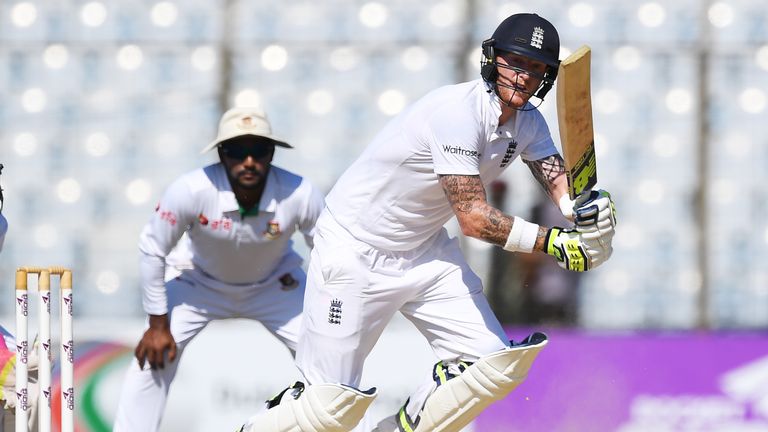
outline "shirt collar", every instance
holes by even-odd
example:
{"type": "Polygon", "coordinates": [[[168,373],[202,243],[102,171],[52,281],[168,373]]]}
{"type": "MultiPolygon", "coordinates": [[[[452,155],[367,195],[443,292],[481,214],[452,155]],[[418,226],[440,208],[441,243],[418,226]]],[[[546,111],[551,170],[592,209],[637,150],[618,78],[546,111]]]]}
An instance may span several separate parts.
{"type": "Polygon", "coordinates": [[[490,109],[488,113],[491,116],[489,124],[489,127],[492,127],[491,132],[495,131],[498,127],[499,118],[502,112],[500,103],[501,104],[500,100],[495,91],[492,85],[484,81],[483,82],[484,86],[485,102],[489,107],[490,109]]]}
{"type": "Polygon", "coordinates": [[[218,191],[219,208],[220,208],[222,212],[227,212],[238,211],[239,206],[233,192],[226,172],[226,168],[223,163],[220,162],[215,165],[213,180],[215,186],[218,191]]]}
{"type": "Polygon", "coordinates": [[[277,183],[278,181],[275,167],[271,166],[267,177],[266,182],[259,204],[260,211],[264,211],[274,213],[277,206],[277,183]]]}
{"type": "Polygon", "coordinates": [[[489,107],[488,115],[490,116],[487,131],[490,142],[500,138],[513,138],[516,134],[516,119],[517,115],[513,116],[512,119],[503,125],[499,125],[499,119],[502,113],[501,104],[501,100],[496,93],[492,85],[484,81],[485,89],[484,93],[486,96],[485,101],[489,107]]]}

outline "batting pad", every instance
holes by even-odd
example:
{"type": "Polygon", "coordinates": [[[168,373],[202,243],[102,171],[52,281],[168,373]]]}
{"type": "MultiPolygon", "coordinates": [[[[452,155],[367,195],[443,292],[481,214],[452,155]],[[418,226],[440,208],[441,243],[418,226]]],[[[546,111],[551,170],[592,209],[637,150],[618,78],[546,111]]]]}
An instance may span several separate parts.
{"type": "Polygon", "coordinates": [[[475,418],[494,401],[502,399],[524,381],[533,362],[541,350],[548,343],[546,335],[535,332],[518,345],[511,346],[502,351],[485,356],[467,368],[464,372],[441,385],[428,397],[422,410],[418,417],[415,428],[400,425],[402,432],[458,432],[475,418]]]}
{"type": "Polygon", "coordinates": [[[354,428],[361,420],[365,412],[377,395],[376,387],[365,391],[361,391],[352,387],[334,384],[309,385],[296,399],[285,397],[279,404],[252,418],[241,428],[239,432],[347,432],[354,428]]]}

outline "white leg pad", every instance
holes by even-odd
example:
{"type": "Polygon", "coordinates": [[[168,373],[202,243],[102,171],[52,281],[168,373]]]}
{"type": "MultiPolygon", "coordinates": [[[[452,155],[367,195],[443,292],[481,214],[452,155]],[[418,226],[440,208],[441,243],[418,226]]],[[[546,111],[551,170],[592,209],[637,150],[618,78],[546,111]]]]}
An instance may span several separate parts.
{"type": "Polygon", "coordinates": [[[241,428],[239,432],[348,432],[358,424],[369,406],[377,395],[375,387],[364,392],[351,387],[334,384],[309,385],[296,400],[287,396],[283,398],[279,404],[252,418],[241,428]]]}
{"type": "MultiPolygon", "coordinates": [[[[532,336],[530,344],[510,347],[504,350],[481,358],[462,373],[439,386],[427,399],[417,421],[417,426],[413,429],[400,423],[404,432],[458,432],[475,418],[490,404],[505,397],[520,384],[524,381],[535,358],[548,342],[545,335],[538,333],[532,336]]],[[[400,415],[405,415],[402,409],[400,415]]]]}

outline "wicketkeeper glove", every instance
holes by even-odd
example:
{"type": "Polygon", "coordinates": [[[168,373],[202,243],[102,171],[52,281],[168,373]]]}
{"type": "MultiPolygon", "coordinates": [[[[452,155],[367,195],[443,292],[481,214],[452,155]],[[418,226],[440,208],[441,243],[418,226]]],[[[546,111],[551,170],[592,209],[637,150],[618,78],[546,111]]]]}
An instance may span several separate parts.
{"type": "Polygon", "coordinates": [[[548,232],[545,241],[546,252],[554,257],[560,266],[565,269],[578,272],[584,272],[595,268],[607,260],[612,253],[611,238],[602,244],[596,241],[586,241],[581,233],[572,229],[566,229],[559,227],[552,227],[548,232]]]}

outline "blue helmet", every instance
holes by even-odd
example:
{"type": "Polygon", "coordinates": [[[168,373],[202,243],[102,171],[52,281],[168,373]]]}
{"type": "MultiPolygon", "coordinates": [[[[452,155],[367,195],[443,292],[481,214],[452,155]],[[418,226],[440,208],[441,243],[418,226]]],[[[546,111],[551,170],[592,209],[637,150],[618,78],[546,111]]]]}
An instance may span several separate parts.
{"type": "Polygon", "coordinates": [[[496,51],[509,52],[541,62],[548,65],[540,88],[534,96],[542,99],[551,88],[557,75],[557,71],[560,63],[559,59],[560,43],[558,32],[549,21],[535,14],[527,13],[522,13],[510,16],[500,23],[490,39],[485,40],[482,45],[483,51],[483,59],[481,69],[481,75],[486,82],[495,85],[498,74],[496,62],[496,51]]]}

